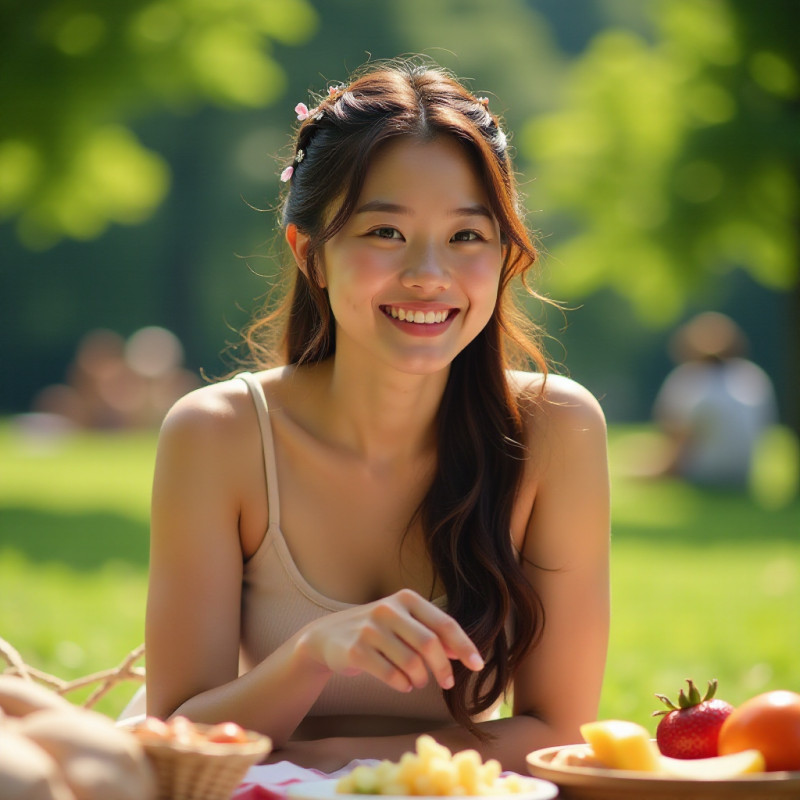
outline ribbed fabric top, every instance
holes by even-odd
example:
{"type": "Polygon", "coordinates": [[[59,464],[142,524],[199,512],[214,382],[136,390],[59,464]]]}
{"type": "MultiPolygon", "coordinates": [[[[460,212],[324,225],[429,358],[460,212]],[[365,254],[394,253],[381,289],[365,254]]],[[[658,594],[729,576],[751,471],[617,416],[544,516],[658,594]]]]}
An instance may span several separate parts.
{"type": "MultiPolygon", "coordinates": [[[[269,509],[268,529],[259,548],[245,563],[243,583],[241,649],[243,670],[248,670],[265,658],[305,625],[328,614],[355,606],[329,598],[319,592],[304,579],[292,557],[280,527],[280,512],[276,457],[267,401],[260,383],[248,372],[238,376],[247,383],[257,411],[261,432],[269,509]]],[[[425,719],[440,723],[452,721],[443,698],[441,690],[432,678],[425,688],[406,693],[396,691],[371,676],[362,674],[355,676],[333,676],[309,712],[309,716],[348,715],[379,715],[425,719]]]]}

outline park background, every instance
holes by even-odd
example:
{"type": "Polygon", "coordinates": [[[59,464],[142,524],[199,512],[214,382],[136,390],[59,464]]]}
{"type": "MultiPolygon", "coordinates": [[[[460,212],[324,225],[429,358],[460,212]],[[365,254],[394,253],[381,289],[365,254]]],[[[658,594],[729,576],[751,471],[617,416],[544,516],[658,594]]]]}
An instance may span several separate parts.
{"type": "MultiPolygon", "coordinates": [[[[0,632],[28,662],[65,679],[113,665],[142,641],[147,564],[147,508],[157,426],[71,433],[37,428],[31,413],[43,388],[66,381],[79,344],[89,331],[107,328],[124,338],[155,325],[175,333],[188,371],[213,377],[231,369],[230,345],[278,273],[274,214],[297,102],[309,103],[366,61],[420,52],[455,72],[505,118],[529,215],[543,252],[537,288],[566,305],[566,314],[529,307],[554,337],[548,345],[553,361],[599,396],[609,420],[613,487],[613,625],[601,714],[649,721],[656,691],[674,694],[686,678],[720,680],[720,694],[735,703],[768,688],[800,689],[800,503],[797,498],[797,437],[800,420],[800,254],[800,54],[796,45],[800,7],[790,0],[314,0],[45,0],[4,5],[0,24],[0,632]],[[706,309],[728,313],[750,339],[751,355],[775,382],[781,416],[748,493],[707,492],[675,480],[636,480],[627,468],[647,447],[652,399],[671,365],[667,342],[680,321],[706,309]]],[[[99,708],[115,714],[132,686],[106,696],[99,708]]]]}

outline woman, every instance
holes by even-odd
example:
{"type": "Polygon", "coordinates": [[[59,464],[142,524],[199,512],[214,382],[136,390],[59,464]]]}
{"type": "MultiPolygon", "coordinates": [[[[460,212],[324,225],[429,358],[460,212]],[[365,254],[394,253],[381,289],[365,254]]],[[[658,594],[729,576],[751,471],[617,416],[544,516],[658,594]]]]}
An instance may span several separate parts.
{"type": "Polygon", "coordinates": [[[537,257],[517,210],[516,188],[504,134],[487,104],[437,68],[404,62],[373,66],[346,86],[332,87],[314,110],[301,105],[281,221],[296,270],[285,318],[282,366],[266,370],[272,317],[256,320],[247,334],[257,371],[202,388],[180,400],[165,419],[158,450],[153,497],[150,587],[147,612],[148,714],[182,714],[202,723],[230,720],[273,737],[276,758],[330,770],[358,757],[397,758],[425,731],[452,748],[475,747],[507,768],[525,771],[524,755],[537,747],[579,740],[578,725],[597,716],[608,632],[608,485],[604,419],[595,398],[571,380],[547,374],[544,357],[524,331],[512,305],[511,280],[524,275],[537,257]],[[512,354],[523,353],[538,371],[511,371],[512,354]],[[512,716],[495,718],[505,696],[512,716]]]}

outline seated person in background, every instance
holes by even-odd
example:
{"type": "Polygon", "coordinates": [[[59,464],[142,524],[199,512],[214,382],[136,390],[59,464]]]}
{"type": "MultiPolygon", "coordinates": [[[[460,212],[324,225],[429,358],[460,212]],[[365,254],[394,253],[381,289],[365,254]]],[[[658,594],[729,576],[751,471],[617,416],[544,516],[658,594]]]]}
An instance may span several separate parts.
{"type": "Polygon", "coordinates": [[[764,370],[746,358],[747,342],[744,333],[732,319],[718,312],[705,312],[693,318],[675,333],[670,348],[678,365],[667,377],[658,393],[654,407],[654,419],[670,441],[667,471],[699,485],[739,489],[746,488],[756,445],[766,429],[777,421],[776,401],[772,383],[764,370]]]}

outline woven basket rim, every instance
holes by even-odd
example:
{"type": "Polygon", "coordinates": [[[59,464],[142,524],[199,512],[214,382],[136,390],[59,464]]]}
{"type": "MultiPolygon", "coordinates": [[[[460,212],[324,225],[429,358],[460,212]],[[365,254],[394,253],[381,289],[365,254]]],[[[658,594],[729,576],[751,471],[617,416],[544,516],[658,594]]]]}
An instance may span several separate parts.
{"type": "Polygon", "coordinates": [[[198,754],[209,757],[226,757],[240,755],[252,755],[261,754],[265,755],[272,750],[272,742],[269,737],[249,731],[247,731],[248,741],[237,743],[199,741],[191,743],[166,740],[162,741],[152,741],[140,740],[141,746],[147,751],[158,753],[198,754]]]}

